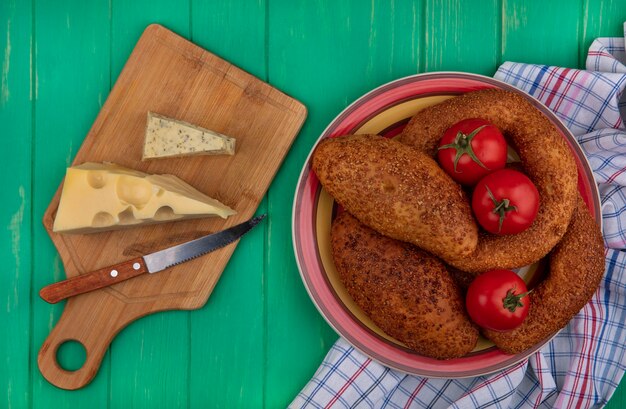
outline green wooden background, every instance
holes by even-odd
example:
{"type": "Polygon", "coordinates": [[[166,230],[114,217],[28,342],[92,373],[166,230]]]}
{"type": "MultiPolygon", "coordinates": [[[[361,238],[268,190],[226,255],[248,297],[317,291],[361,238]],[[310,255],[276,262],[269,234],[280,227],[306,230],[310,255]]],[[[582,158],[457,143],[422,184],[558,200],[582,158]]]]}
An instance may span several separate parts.
{"type": "MultiPolygon", "coordinates": [[[[492,75],[500,63],[509,60],[576,67],[584,66],[586,50],[595,36],[622,36],[622,22],[626,20],[626,0],[484,0],[350,1],[314,0],[182,0],[0,0],[0,85],[1,158],[0,268],[0,408],[181,408],[285,407],[310,377],[336,338],[312,305],[301,282],[292,253],[290,221],[294,187],[305,157],[327,123],[353,100],[374,87],[403,76],[425,71],[458,70],[492,75]],[[38,349],[61,313],[63,305],[48,305],[36,296],[40,287],[65,277],[59,258],[41,223],[42,214],[145,26],[156,21],[301,100],[309,109],[309,116],[259,210],[270,214],[268,222],[243,239],[205,308],[190,312],[173,311],[149,316],[129,326],[115,339],[94,382],[82,390],[70,392],[53,387],[43,379],[35,363],[38,349]]],[[[60,360],[69,367],[79,364],[80,350],[68,347],[61,351],[60,360]]],[[[626,405],[626,384],[622,384],[607,407],[620,408],[626,405]]]]}

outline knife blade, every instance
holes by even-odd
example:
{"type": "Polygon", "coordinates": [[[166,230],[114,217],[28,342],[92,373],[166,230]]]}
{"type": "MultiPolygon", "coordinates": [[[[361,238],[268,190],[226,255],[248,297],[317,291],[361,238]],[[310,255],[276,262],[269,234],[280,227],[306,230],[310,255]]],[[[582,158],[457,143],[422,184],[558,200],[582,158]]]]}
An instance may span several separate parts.
{"type": "Polygon", "coordinates": [[[49,285],[40,290],[40,297],[49,303],[56,303],[67,298],[102,288],[145,274],[151,274],[165,270],[171,267],[191,260],[231,244],[248,232],[263,220],[266,215],[264,214],[219,232],[214,233],[180,244],[117,264],[81,275],[49,285]]]}

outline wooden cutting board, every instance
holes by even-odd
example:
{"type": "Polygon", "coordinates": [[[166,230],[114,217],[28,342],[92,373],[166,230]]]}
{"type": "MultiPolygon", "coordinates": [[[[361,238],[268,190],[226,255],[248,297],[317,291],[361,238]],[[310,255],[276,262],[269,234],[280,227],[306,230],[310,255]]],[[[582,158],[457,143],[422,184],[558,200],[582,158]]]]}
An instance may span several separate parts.
{"type": "MultiPolygon", "coordinates": [[[[59,187],[44,216],[44,224],[61,256],[68,278],[117,263],[214,232],[244,221],[252,217],[306,117],[306,109],[302,104],[249,74],[158,25],[151,25],[145,30],[72,164],[108,161],[149,173],[168,173],[176,175],[201,191],[235,209],[239,213],[227,219],[210,218],[168,223],[86,235],[65,235],[53,233],[52,227],[61,191],[59,187]],[[236,137],[236,154],[232,156],[203,156],[141,161],[147,111],[152,111],[236,137]]],[[[111,341],[119,331],[131,322],[147,314],[170,309],[197,309],[205,304],[236,246],[235,242],[226,247],[158,274],[142,276],[113,286],[69,299],[61,317],[39,350],[38,363],[43,376],[54,385],[66,389],[82,388],[92,380],[111,341]],[[66,371],[56,362],[56,350],[67,340],[75,340],[83,344],[87,353],[85,364],[77,371],[66,371]]]]}

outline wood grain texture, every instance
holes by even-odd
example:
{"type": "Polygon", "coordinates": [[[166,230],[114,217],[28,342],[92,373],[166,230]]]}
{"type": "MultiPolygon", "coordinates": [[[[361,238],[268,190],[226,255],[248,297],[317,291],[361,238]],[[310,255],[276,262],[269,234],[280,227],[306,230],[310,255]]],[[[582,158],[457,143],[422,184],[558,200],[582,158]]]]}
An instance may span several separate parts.
{"type": "Polygon", "coordinates": [[[313,374],[337,336],[317,313],[304,288],[294,260],[291,239],[291,213],[296,182],[304,162],[312,146],[333,117],[360,95],[381,84],[404,75],[415,74],[418,70],[422,32],[421,19],[422,3],[377,1],[367,3],[356,1],[319,4],[307,1],[281,2],[269,2],[269,79],[272,84],[301,100],[309,107],[309,119],[292,148],[269,193],[269,244],[266,268],[267,282],[267,346],[265,407],[284,407],[313,374]]]}
{"type": "MultiPolygon", "coordinates": [[[[69,399],[65,392],[50,384],[41,374],[37,365],[38,350],[63,312],[63,305],[50,305],[38,297],[39,288],[64,278],[63,266],[58,254],[41,222],[44,212],[64,175],[66,166],[70,164],[106,98],[110,88],[108,70],[110,63],[110,24],[107,0],[96,0],[88,4],[79,0],[64,0],[52,3],[46,0],[36,0],[33,5],[33,43],[32,50],[34,114],[33,181],[33,266],[31,295],[32,303],[32,339],[30,347],[31,357],[31,408],[49,408],[51,401],[60,409],[79,407],[88,407],[94,409],[106,408],[108,396],[108,361],[104,362],[101,376],[84,389],[75,393],[69,399]]],[[[80,364],[78,355],[70,355],[63,360],[74,366],[80,364]]]]}
{"type": "Polygon", "coordinates": [[[543,2],[530,2],[522,0],[503,0],[503,14],[508,17],[503,20],[502,35],[502,61],[521,61],[529,63],[552,65],[574,68],[578,67],[578,53],[571,52],[579,47],[582,25],[581,6],[579,2],[568,0],[563,0],[543,2]],[[533,44],[534,51],[529,55],[528,50],[529,44],[533,44]],[[555,18],[558,14],[559,22],[555,25],[555,18]],[[542,29],[538,30],[539,25],[542,29]]]}
{"type": "MultiPolygon", "coordinates": [[[[290,218],[294,184],[310,147],[329,121],[344,107],[371,88],[398,77],[427,70],[454,69],[491,75],[504,59],[543,63],[565,63],[584,66],[587,48],[599,36],[622,36],[626,12],[626,0],[582,0],[578,2],[524,2],[516,0],[464,1],[459,0],[369,1],[205,0],[149,1],[7,0],[0,3],[0,118],[3,122],[4,166],[11,172],[1,172],[4,229],[0,236],[1,255],[6,267],[0,292],[0,318],[9,335],[0,339],[1,363],[10,363],[12,370],[0,370],[0,408],[59,408],[246,407],[285,407],[313,373],[336,337],[309,300],[297,272],[291,246],[290,218]],[[194,311],[171,311],[148,316],[132,323],[116,337],[94,381],[84,388],[70,393],[54,387],[43,378],[36,365],[38,349],[61,314],[63,306],[47,304],[36,295],[42,286],[64,278],[63,265],[40,221],[45,210],[100,109],[145,26],[158,22],[306,103],[311,114],[258,211],[269,210],[269,219],[250,233],[237,248],[205,307],[194,311]]],[[[626,406],[626,387],[622,382],[606,408],[615,409],[626,406]]],[[[71,349],[60,360],[79,365],[79,352],[71,349]]]]}
{"type": "MultiPolygon", "coordinates": [[[[44,223],[63,260],[68,278],[109,264],[122,257],[137,256],[182,242],[241,223],[253,215],[306,116],[306,109],[301,104],[248,74],[198,47],[158,25],[151,25],[144,32],[72,164],[108,161],[149,173],[174,173],[195,187],[239,211],[226,221],[217,218],[197,219],[88,235],[64,235],[51,232],[60,194],[60,187],[44,216],[44,223]],[[192,157],[140,162],[147,111],[156,112],[236,137],[238,148],[234,157],[192,157]]],[[[166,274],[140,277],[70,299],[59,322],[42,346],[38,359],[40,371],[52,384],[67,389],[80,388],[91,380],[111,339],[130,322],[149,313],[170,309],[197,309],[205,303],[236,245],[232,244],[204,256],[170,268],[166,274]],[[56,365],[55,348],[67,336],[82,342],[87,351],[87,360],[82,368],[70,373],[56,365]],[[109,318],[99,333],[80,328],[100,326],[94,317],[109,318]]]]}
{"type": "MultiPolygon", "coordinates": [[[[111,346],[109,387],[111,396],[109,404],[113,407],[125,407],[129,399],[133,408],[151,408],[157,405],[173,408],[184,407],[188,404],[188,372],[190,353],[186,338],[189,331],[189,312],[169,312],[146,317],[130,325],[115,338],[111,346]],[[167,388],[162,387],[167,373],[167,388]]],[[[112,84],[116,81],[129,56],[147,25],[157,21],[183,37],[190,38],[190,2],[186,0],[174,3],[169,0],[111,1],[111,49],[115,50],[111,56],[111,68],[112,84]]]]}
{"type": "Polygon", "coordinates": [[[472,1],[446,0],[426,0],[425,8],[424,47],[425,51],[424,64],[425,71],[462,71],[490,75],[495,72],[500,55],[500,47],[501,13],[498,0],[472,1]]]}
{"type": "MultiPolygon", "coordinates": [[[[579,44],[579,64],[584,69],[587,51],[593,40],[599,37],[624,37],[624,22],[626,22],[626,0],[583,0],[582,14],[584,17],[581,23],[581,40],[579,44]]],[[[626,399],[626,393],[624,395],[626,399]]]]}
{"type": "MultiPolygon", "coordinates": [[[[205,307],[191,313],[189,319],[188,347],[190,358],[188,371],[189,408],[254,408],[263,406],[265,378],[265,354],[266,329],[265,325],[266,279],[264,262],[267,245],[267,233],[269,219],[250,232],[237,248],[205,307]]],[[[236,8],[230,0],[208,2],[192,1],[191,30],[190,37],[196,43],[267,82],[266,64],[267,60],[266,45],[266,1],[244,0],[236,2],[236,8]]],[[[257,212],[267,213],[267,199],[263,200],[257,212]]]]}
{"type": "Polygon", "coordinates": [[[1,138],[3,145],[3,165],[12,172],[0,172],[0,183],[3,187],[1,195],[3,202],[3,210],[0,214],[0,257],[3,263],[0,291],[0,321],[3,327],[3,335],[0,339],[0,382],[0,407],[27,407],[30,401],[30,387],[29,366],[31,323],[30,316],[31,308],[30,291],[32,264],[31,214],[32,210],[32,106],[30,57],[32,4],[12,0],[0,2],[0,62],[0,122],[4,125],[1,138]]]}

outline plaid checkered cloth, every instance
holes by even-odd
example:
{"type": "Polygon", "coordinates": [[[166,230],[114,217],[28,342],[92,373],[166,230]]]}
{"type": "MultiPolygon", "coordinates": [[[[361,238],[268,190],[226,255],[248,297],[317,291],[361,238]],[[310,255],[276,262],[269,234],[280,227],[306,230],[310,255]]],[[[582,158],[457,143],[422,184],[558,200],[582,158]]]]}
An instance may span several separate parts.
{"type": "Polygon", "coordinates": [[[365,356],[341,338],[336,342],[313,377],[289,406],[295,408],[353,408],[448,408],[574,408],[601,407],[608,401],[620,382],[626,367],[626,135],[619,112],[621,96],[626,85],[626,56],[623,38],[599,38],[591,45],[587,60],[587,70],[580,70],[507,62],[498,69],[495,77],[513,85],[536,97],[554,111],[576,136],[587,156],[594,171],[601,195],[606,253],[606,270],[604,280],[592,299],[554,339],[529,359],[499,373],[467,379],[429,379],[404,374],[387,368],[365,356]]]}

